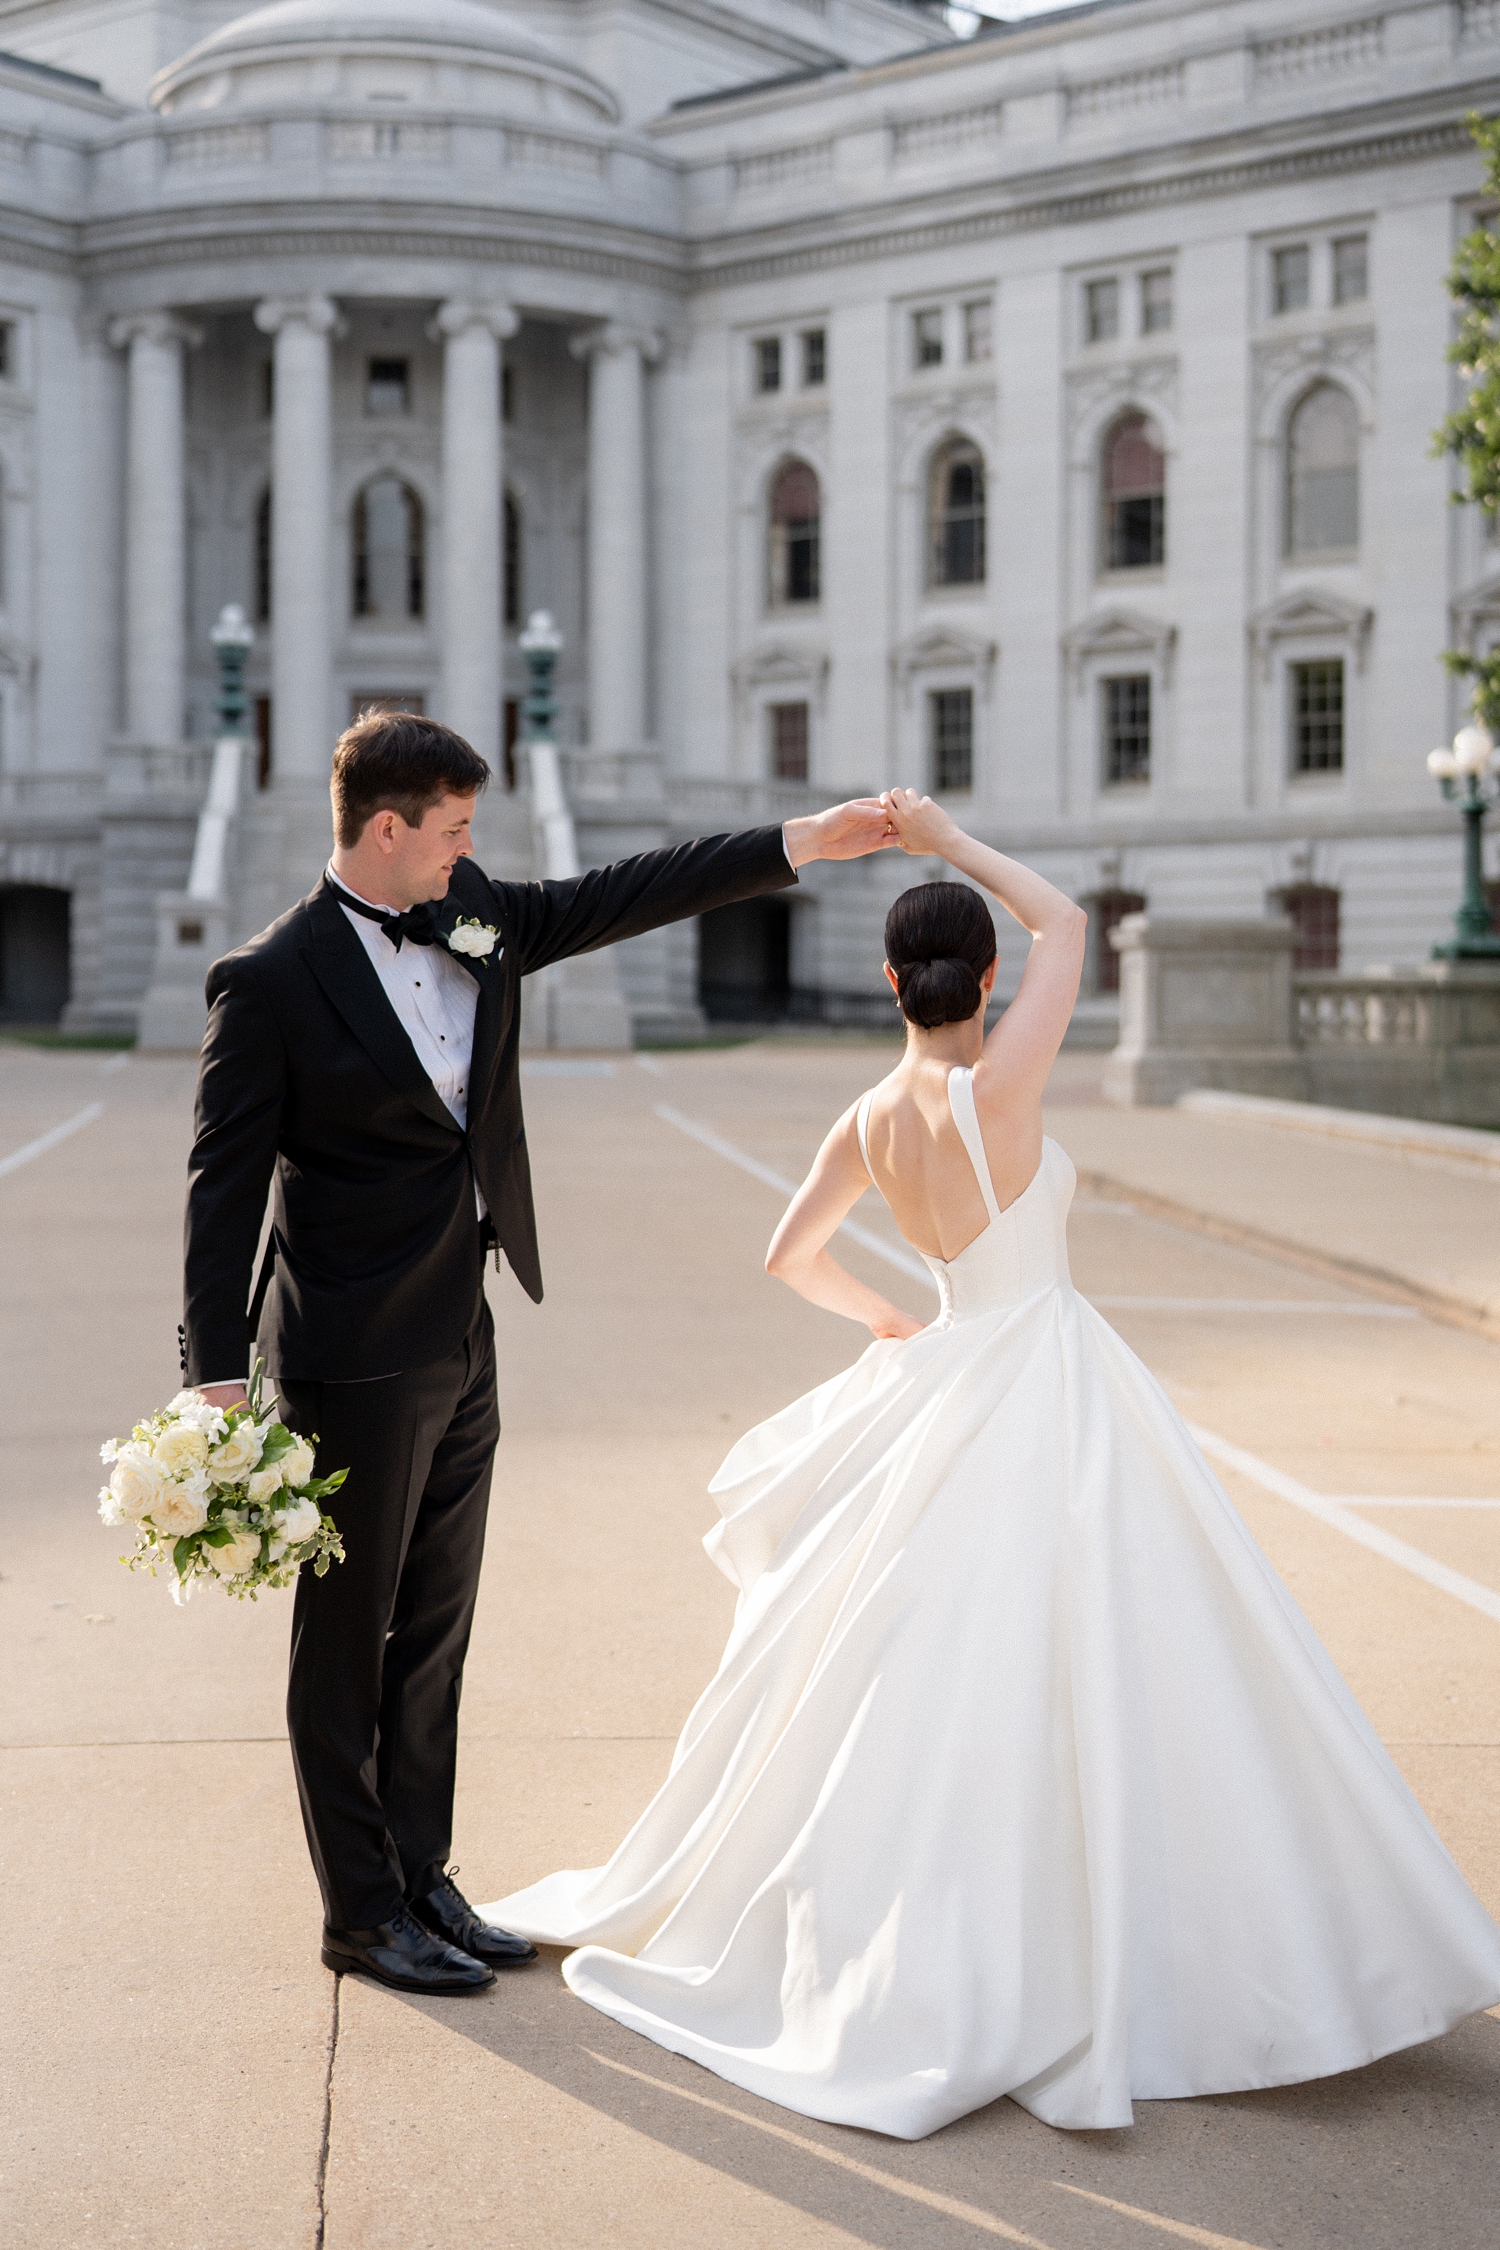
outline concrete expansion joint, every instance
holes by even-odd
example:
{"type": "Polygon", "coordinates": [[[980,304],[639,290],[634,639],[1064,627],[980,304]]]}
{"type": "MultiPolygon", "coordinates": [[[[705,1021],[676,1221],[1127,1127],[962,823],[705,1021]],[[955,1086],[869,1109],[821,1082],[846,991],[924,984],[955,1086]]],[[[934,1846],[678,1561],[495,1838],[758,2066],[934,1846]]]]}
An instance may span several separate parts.
{"type": "Polygon", "coordinates": [[[322,2124],[316,2179],[314,2250],[324,2250],[326,2226],[326,2191],[331,2139],[333,2088],[341,2020],[341,1978],[334,1977],[327,2048],[322,2124]]]}

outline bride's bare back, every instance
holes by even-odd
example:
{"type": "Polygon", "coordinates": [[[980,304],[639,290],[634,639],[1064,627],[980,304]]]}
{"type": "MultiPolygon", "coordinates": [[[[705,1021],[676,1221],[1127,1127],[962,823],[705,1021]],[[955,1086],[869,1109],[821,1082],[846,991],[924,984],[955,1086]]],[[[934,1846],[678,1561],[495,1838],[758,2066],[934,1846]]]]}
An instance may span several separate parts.
{"type": "Polygon", "coordinates": [[[983,1193],[953,1117],[947,1082],[955,1066],[972,1070],[975,1107],[996,1199],[1002,1212],[1026,1190],[1042,1156],[1041,1093],[1076,1000],[1087,920],[1081,909],[1039,875],[969,837],[933,801],[896,789],[885,796],[905,851],[942,858],[1000,902],[1033,936],[1019,992],[987,1039],[983,1009],[994,980],[994,964],[980,980],[982,1000],[972,1017],[926,1029],[909,1020],[903,1061],[873,1091],[866,1123],[867,1169],[853,1105],[837,1122],[778,1228],[767,1256],[767,1268],[811,1301],[866,1324],[877,1337],[910,1336],[923,1325],[838,1265],[825,1247],[873,1179],[904,1237],[923,1254],[951,1264],[985,1230],[988,1220],[983,1193]]]}

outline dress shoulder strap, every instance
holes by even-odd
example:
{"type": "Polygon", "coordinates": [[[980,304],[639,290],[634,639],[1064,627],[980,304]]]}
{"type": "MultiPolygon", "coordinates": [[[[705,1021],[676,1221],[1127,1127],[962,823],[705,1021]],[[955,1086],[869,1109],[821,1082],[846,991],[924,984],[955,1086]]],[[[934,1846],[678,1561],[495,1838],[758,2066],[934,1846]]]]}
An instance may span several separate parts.
{"type": "Polygon", "coordinates": [[[860,1155],[873,1185],[873,1173],[870,1166],[867,1142],[867,1126],[875,1089],[871,1088],[861,1097],[856,1112],[856,1126],[860,1155]]]}
{"type": "Polygon", "coordinates": [[[1002,1215],[995,1192],[979,1123],[972,1085],[973,1070],[956,1065],[949,1073],[948,1086],[950,1109],[975,1173],[990,1219],[997,1222],[1002,1215]]]}

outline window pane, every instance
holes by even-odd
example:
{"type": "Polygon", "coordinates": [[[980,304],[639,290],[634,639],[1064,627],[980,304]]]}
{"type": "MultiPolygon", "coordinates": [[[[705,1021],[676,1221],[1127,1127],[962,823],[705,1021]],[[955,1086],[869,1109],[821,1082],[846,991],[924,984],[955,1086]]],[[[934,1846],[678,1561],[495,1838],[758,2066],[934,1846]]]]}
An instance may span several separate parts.
{"type": "Polygon", "coordinates": [[[802,380],[804,387],[820,387],[826,380],[826,337],[824,329],[815,329],[803,333],[801,340],[802,350],[802,380]]]}
{"type": "Polygon", "coordinates": [[[792,461],[783,466],[773,483],[770,500],[768,593],[772,604],[818,601],[820,594],[820,489],[815,471],[805,462],[792,461]]]}
{"type": "Polygon", "coordinates": [[[930,309],[915,313],[913,321],[913,363],[918,368],[939,365],[943,362],[943,317],[940,309],[930,309]]]}
{"type": "Polygon", "coordinates": [[[1158,269],[1141,275],[1141,329],[1147,334],[1170,330],[1173,322],[1173,277],[1170,269],[1158,269]]]}
{"type": "Polygon", "coordinates": [[[1165,560],[1165,459],[1162,435],[1154,420],[1139,414],[1128,414],[1116,422],[1106,437],[1102,462],[1102,491],[1104,511],[1104,564],[1109,570],[1157,567],[1165,560]]]}
{"type": "Polygon", "coordinates": [[[1085,333],[1089,343],[1114,340],[1119,334],[1119,285],[1116,279],[1110,278],[1088,282],[1085,291],[1085,333]]]}
{"type": "Polygon", "coordinates": [[[366,393],[366,410],[372,414],[405,414],[408,409],[409,387],[409,366],[405,359],[374,358],[368,362],[366,393]]]}
{"type": "Polygon", "coordinates": [[[992,356],[992,301],[987,299],[966,304],[963,309],[964,319],[965,357],[969,363],[988,362],[992,356]]]}
{"type": "Polygon", "coordinates": [[[507,625],[518,625],[521,618],[521,522],[519,506],[511,493],[506,491],[503,502],[503,622],[507,625]]]}
{"type": "Polygon", "coordinates": [[[269,486],[262,492],[256,508],[254,531],[254,599],[253,614],[257,622],[268,622],[271,615],[272,556],[271,491],[269,486]]]}
{"type": "Polygon", "coordinates": [[[422,617],[424,606],[424,569],[421,505],[415,494],[394,475],[380,476],[364,489],[356,502],[354,520],[355,567],[353,608],[355,615],[391,619],[422,617]]]}
{"type": "Polygon", "coordinates": [[[1342,660],[1320,660],[1291,666],[1293,731],[1292,764],[1295,774],[1337,772],[1343,769],[1344,733],[1344,666],[1342,660]]]}
{"type": "Polygon", "coordinates": [[[1336,240],[1333,245],[1333,295],[1335,304],[1363,301],[1367,295],[1367,238],[1361,234],[1336,240]]]}
{"type": "Polygon", "coordinates": [[[1293,922],[1298,935],[1292,963],[1295,971],[1336,970],[1340,962],[1340,892],[1335,888],[1307,883],[1290,886],[1273,895],[1272,903],[1293,922]]]}
{"type": "Polygon", "coordinates": [[[1149,782],[1151,742],[1151,681],[1148,675],[1107,678],[1102,683],[1104,698],[1104,778],[1107,785],[1134,784],[1149,782]]]}
{"type": "Polygon", "coordinates": [[[973,783],[973,691],[969,688],[934,691],[929,696],[931,787],[936,793],[971,790],[973,783]]]}
{"type": "Polygon", "coordinates": [[[1309,304],[1310,288],[1310,253],[1307,245],[1298,245],[1277,250],[1273,255],[1273,304],[1277,314],[1305,308],[1309,304]]]}
{"type": "Polygon", "coordinates": [[[1146,912],[1148,903],[1144,894],[1117,890],[1097,893],[1089,905],[1089,916],[1094,947],[1094,987],[1098,994],[1112,994],[1120,991],[1120,954],[1109,942],[1109,934],[1127,915],[1146,912]]]}
{"type": "Polygon", "coordinates": [[[1306,396],[1295,411],[1289,425],[1287,447],[1287,549],[1293,555],[1355,549],[1358,543],[1358,418],[1350,395],[1333,384],[1321,384],[1306,396]]]}
{"type": "Polygon", "coordinates": [[[806,702],[778,703],[769,707],[771,769],[774,779],[804,783],[808,777],[809,707],[806,702]]]}
{"type": "Polygon", "coordinates": [[[932,466],[929,493],[929,584],[935,586],[980,584],[986,576],[986,502],[984,462],[976,447],[966,441],[955,441],[939,449],[932,466]]]}
{"type": "Polygon", "coordinates": [[[781,344],[779,338],[766,338],[758,341],[754,347],[756,388],[762,393],[779,391],[781,384],[781,344]]]}

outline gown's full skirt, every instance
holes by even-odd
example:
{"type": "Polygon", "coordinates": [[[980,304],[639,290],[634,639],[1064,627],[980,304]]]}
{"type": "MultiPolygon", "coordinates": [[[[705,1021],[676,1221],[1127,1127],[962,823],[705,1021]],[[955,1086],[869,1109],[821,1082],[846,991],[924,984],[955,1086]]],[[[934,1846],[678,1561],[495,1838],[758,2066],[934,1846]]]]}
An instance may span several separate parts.
{"type": "Polygon", "coordinates": [[[1160,1386],[1068,1281],[1062,1233],[1073,1169],[1051,1142],[1034,1185],[951,1267],[934,1266],[945,1300],[938,1322],[911,1340],[875,1342],[852,1367],[744,1436],[713,1481],[723,1519],[706,1544],[741,1595],[722,1665],[688,1720],[663,1787],[605,1868],[559,1873],[484,1910],[514,1931],[571,1948],[566,1981],[591,2006],[759,2095],[811,2116],[916,2139],[1004,2093],[1053,2126],[1127,2126],[1134,2100],[1272,2086],[1340,2071],[1425,2039],[1500,1999],[1500,1939],[1293,1600],[1266,1562],[1160,1386]]]}

